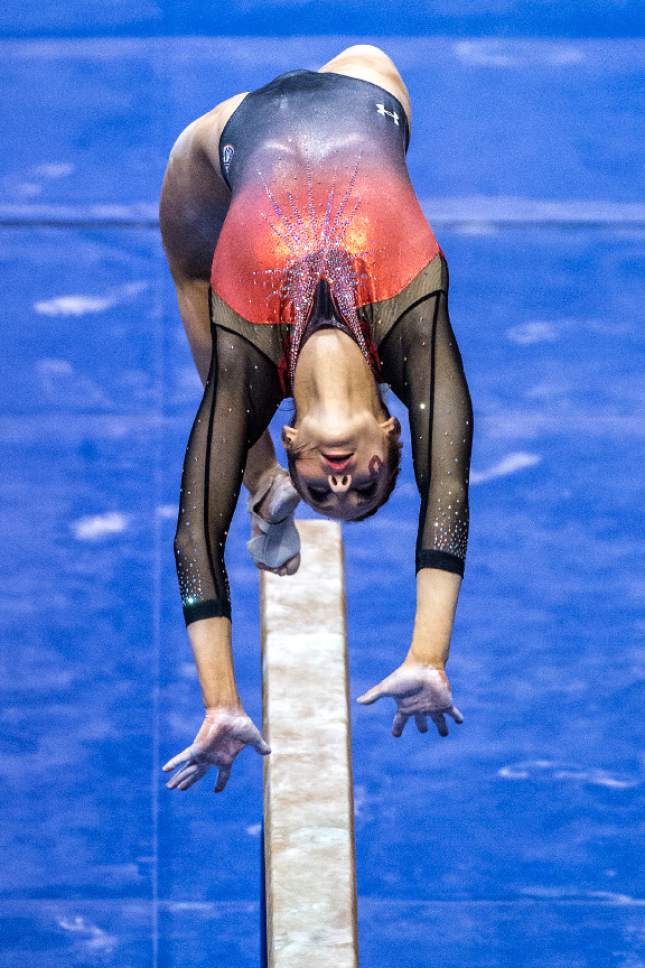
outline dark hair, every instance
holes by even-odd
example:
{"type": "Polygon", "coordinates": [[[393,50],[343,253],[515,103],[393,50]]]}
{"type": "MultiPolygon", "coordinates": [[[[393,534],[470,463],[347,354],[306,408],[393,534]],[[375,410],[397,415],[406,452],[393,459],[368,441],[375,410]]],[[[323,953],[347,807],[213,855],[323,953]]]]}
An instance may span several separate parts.
{"type": "MultiPolygon", "coordinates": [[[[386,463],[389,473],[387,488],[381,501],[374,507],[355,517],[345,519],[349,523],[362,521],[373,515],[387,502],[394,490],[401,467],[401,454],[403,445],[400,439],[401,428],[398,419],[396,419],[396,433],[388,435],[387,444],[387,456],[386,463]]],[[[309,500],[298,485],[297,472],[295,462],[299,453],[299,447],[286,449],[288,468],[293,485],[302,498],[309,504],[309,500]]],[[[381,404],[387,420],[391,417],[390,411],[382,399],[381,404]]],[[[295,408],[294,410],[294,424],[295,422],[295,408]]]]}

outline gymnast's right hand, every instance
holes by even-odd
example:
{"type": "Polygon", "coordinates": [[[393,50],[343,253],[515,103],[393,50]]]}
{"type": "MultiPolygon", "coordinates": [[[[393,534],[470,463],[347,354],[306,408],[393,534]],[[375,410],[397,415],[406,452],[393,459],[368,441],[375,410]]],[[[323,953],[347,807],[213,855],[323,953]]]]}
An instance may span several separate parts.
{"type": "Polygon", "coordinates": [[[218,793],[224,789],[229,778],[235,757],[247,744],[264,756],[272,752],[258,730],[241,706],[237,707],[215,707],[207,708],[204,720],[192,744],[169,760],[162,769],[167,772],[182,764],[181,768],[173,775],[166,785],[168,789],[186,790],[207,773],[211,766],[218,768],[218,776],[213,792],[218,793]]]}

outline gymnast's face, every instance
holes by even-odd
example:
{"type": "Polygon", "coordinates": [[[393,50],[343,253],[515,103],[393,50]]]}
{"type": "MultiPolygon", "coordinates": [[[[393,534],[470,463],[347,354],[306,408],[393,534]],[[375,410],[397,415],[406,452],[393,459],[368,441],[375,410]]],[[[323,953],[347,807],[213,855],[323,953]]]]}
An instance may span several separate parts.
{"type": "Polygon", "coordinates": [[[400,427],[396,418],[378,419],[368,411],[356,415],[342,425],[336,418],[331,426],[315,415],[306,415],[296,428],[285,426],[282,432],[283,443],[291,457],[291,465],[296,477],[294,483],[304,500],[315,510],[328,517],[347,520],[361,516],[381,505],[387,492],[390,472],[387,463],[389,435],[399,436],[400,427]]]}

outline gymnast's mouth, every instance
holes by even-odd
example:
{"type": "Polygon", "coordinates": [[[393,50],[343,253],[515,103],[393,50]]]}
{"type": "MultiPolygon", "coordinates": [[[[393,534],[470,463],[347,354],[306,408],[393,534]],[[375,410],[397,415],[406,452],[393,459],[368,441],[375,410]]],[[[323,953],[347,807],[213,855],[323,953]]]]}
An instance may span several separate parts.
{"type": "Polygon", "coordinates": [[[352,453],[336,454],[331,454],[327,452],[321,452],[324,460],[334,471],[341,472],[345,470],[353,455],[352,453]]]}

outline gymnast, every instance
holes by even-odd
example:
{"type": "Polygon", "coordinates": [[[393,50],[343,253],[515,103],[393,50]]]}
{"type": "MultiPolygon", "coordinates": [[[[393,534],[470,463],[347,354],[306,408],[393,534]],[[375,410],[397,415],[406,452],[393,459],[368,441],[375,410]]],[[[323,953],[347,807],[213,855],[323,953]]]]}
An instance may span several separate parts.
{"type": "Polygon", "coordinates": [[[253,92],[234,95],[186,127],[171,150],[161,193],[160,219],[163,244],[177,292],[179,308],[204,392],[190,435],[184,462],[174,549],[184,615],[202,690],[206,716],[192,744],[165,763],[164,772],[178,767],[167,788],[186,790],[214,766],[218,771],[214,792],[224,790],[235,757],[247,744],[264,756],[271,750],[242,707],[232,666],[230,596],[223,551],[242,482],[247,490],[252,530],[248,548],[256,566],[286,577],[297,571],[301,559],[293,512],[300,498],[326,517],[357,522],[376,512],[393,491],[400,464],[400,423],[389,413],[381,389],[388,385],[408,410],[415,478],[421,498],[416,554],[416,612],[411,646],[401,665],[357,700],[366,704],[388,695],[397,705],[391,733],[399,737],[409,717],[425,733],[429,716],[442,736],[447,735],[446,715],[462,723],[445,671],[468,540],[468,478],[473,428],[472,407],[461,356],[448,316],[448,272],[445,258],[421,210],[406,167],[411,112],[409,93],[391,58],[375,46],[349,46],[318,70],[289,70],[253,92]],[[281,400],[293,397],[294,417],[281,431],[289,469],[279,466],[268,426],[281,400]]]}

